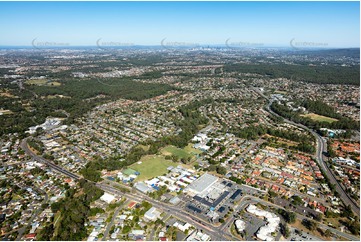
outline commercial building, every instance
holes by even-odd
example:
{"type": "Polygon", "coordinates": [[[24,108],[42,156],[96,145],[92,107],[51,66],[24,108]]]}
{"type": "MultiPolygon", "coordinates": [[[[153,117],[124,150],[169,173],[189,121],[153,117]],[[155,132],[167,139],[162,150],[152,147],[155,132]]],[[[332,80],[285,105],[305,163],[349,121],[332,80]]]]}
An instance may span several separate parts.
{"type": "Polygon", "coordinates": [[[153,192],[154,190],[146,185],[146,184],[142,182],[138,182],[136,183],[135,183],[134,187],[138,190],[145,194],[149,192],[153,192]]]}
{"type": "Polygon", "coordinates": [[[238,232],[239,233],[243,232],[245,228],[245,222],[243,220],[237,219],[234,223],[236,228],[238,232]]]}
{"type": "Polygon", "coordinates": [[[258,239],[265,241],[272,241],[275,239],[271,234],[276,231],[277,228],[280,222],[280,218],[278,217],[274,214],[264,210],[262,210],[255,206],[255,205],[252,204],[248,206],[246,210],[250,213],[260,217],[264,217],[267,222],[267,224],[259,229],[256,235],[258,239]]]}
{"type": "Polygon", "coordinates": [[[189,185],[185,190],[185,191],[191,195],[197,195],[204,192],[205,191],[218,181],[218,178],[214,176],[207,173],[206,173],[200,177],[189,185]]]}
{"type": "Polygon", "coordinates": [[[209,241],[211,240],[210,236],[198,230],[195,230],[192,234],[187,237],[186,241],[209,241]]]}

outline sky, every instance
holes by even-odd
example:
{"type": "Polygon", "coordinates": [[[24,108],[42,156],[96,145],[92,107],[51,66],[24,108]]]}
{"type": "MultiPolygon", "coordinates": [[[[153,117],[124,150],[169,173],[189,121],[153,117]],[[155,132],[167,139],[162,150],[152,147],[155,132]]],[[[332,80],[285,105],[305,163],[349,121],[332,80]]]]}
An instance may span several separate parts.
{"type": "Polygon", "coordinates": [[[354,2],[0,2],[0,45],[5,46],[58,45],[78,46],[83,45],[93,46],[100,45],[213,45],[219,44],[240,45],[284,46],[295,45],[308,45],[334,47],[360,47],[360,2],[354,2]]]}

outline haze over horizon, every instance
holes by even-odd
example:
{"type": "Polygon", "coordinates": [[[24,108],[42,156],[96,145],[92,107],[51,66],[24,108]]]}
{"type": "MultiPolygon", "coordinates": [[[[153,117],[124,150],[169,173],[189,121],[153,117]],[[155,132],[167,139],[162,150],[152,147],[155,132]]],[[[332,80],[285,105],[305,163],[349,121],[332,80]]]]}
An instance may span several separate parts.
{"type": "Polygon", "coordinates": [[[2,31],[0,46],[33,46],[35,40],[38,45],[45,44],[63,46],[95,46],[100,43],[104,44],[129,46],[138,45],[151,46],[164,45],[196,46],[203,45],[238,45],[242,47],[288,47],[294,43],[306,43],[306,47],[327,48],[360,48],[360,2],[355,2],[0,2],[0,27],[2,31]]]}

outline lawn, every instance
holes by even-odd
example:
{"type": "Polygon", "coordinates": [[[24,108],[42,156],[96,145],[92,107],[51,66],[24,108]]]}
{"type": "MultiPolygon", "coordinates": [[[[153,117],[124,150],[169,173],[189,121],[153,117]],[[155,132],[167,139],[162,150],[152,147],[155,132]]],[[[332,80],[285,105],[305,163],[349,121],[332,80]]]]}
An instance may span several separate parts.
{"type": "Polygon", "coordinates": [[[145,151],[148,151],[150,147],[150,145],[145,145],[147,146],[143,145],[138,145],[137,147],[141,148],[145,151]]]}
{"type": "Polygon", "coordinates": [[[6,110],[0,109],[0,115],[13,114],[13,112],[9,110],[6,110]]]}
{"type": "Polygon", "coordinates": [[[323,122],[327,122],[330,123],[338,121],[337,119],[332,118],[320,115],[313,113],[308,113],[310,114],[301,115],[301,116],[310,118],[315,121],[323,122]]]}
{"type": "Polygon", "coordinates": [[[140,174],[137,179],[137,180],[141,181],[149,179],[167,173],[167,168],[170,166],[176,166],[180,164],[176,163],[175,163],[169,160],[166,160],[164,156],[158,155],[146,155],[148,156],[143,156],[140,161],[128,167],[139,172],[140,172],[140,174]]]}
{"type": "Polygon", "coordinates": [[[191,156],[189,153],[182,149],[178,148],[174,146],[168,145],[170,146],[167,146],[162,149],[161,148],[161,153],[165,155],[174,155],[178,157],[179,158],[187,158],[191,156]]]}
{"type": "Polygon", "coordinates": [[[202,151],[193,148],[192,145],[193,144],[188,144],[185,148],[181,149],[171,145],[167,146],[160,150],[163,155],[174,155],[178,157],[179,159],[183,158],[194,157],[194,155],[196,155],[202,153],[202,151]]]}
{"type": "Polygon", "coordinates": [[[195,154],[193,155],[201,154],[202,152],[201,150],[193,148],[193,144],[191,143],[187,145],[184,149],[184,150],[190,154],[195,154]]]}
{"type": "Polygon", "coordinates": [[[49,81],[46,79],[29,79],[31,80],[27,80],[26,83],[32,85],[44,85],[49,81]]]}
{"type": "Polygon", "coordinates": [[[50,81],[46,79],[29,79],[31,80],[27,80],[26,83],[31,85],[46,86],[60,86],[61,84],[60,82],[52,81],[50,81]]]}
{"type": "MultiPolygon", "coordinates": [[[[300,143],[296,142],[290,140],[284,139],[274,136],[272,136],[267,134],[264,136],[275,140],[275,144],[284,144],[288,146],[296,146],[300,143]]],[[[272,143],[271,140],[270,142],[272,143]]]]}
{"type": "Polygon", "coordinates": [[[276,90],[274,93],[279,94],[283,94],[284,95],[288,93],[285,91],[276,90]]]}
{"type": "Polygon", "coordinates": [[[0,92],[0,96],[12,98],[16,98],[18,96],[15,96],[10,93],[6,92],[2,92],[1,94],[0,92]]]}

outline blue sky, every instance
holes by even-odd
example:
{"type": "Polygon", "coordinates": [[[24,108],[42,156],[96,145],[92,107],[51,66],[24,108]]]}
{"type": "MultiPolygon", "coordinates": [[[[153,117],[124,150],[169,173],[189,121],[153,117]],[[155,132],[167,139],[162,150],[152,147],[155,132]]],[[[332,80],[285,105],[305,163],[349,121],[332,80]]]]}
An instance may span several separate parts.
{"type": "Polygon", "coordinates": [[[318,43],[325,43],[330,47],[359,47],[360,37],[360,2],[0,2],[0,28],[1,32],[0,45],[30,45],[35,38],[39,42],[67,43],[72,46],[83,45],[96,45],[96,41],[101,38],[101,42],[111,42],[141,45],[159,45],[164,38],[169,42],[208,44],[224,44],[228,38],[230,42],[255,43],[261,43],[265,46],[289,46],[290,40],[318,43]]]}

